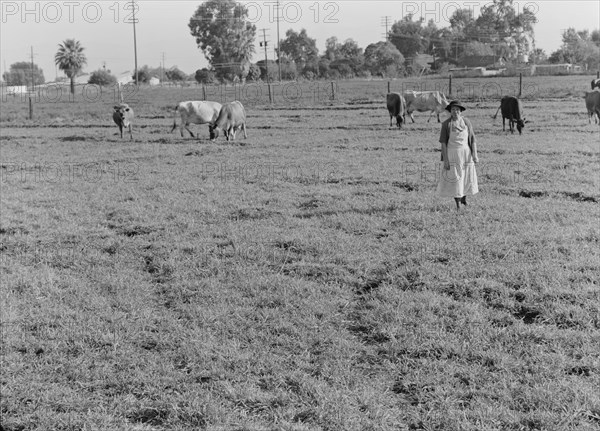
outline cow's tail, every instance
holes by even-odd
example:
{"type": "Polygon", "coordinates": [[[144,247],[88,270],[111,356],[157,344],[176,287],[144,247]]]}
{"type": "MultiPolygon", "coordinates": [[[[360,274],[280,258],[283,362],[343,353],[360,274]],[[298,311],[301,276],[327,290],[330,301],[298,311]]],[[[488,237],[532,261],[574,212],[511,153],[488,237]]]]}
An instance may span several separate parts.
{"type": "Polygon", "coordinates": [[[178,110],[178,106],[176,106],[174,110],[173,121],[173,126],[171,132],[171,133],[176,129],[177,125],[176,121],[178,110]]]}
{"type": "Polygon", "coordinates": [[[501,107],[502,106],[499,106],[496,112],[492,118],[495,119],[497,118],[497,115],[501,107]]]}

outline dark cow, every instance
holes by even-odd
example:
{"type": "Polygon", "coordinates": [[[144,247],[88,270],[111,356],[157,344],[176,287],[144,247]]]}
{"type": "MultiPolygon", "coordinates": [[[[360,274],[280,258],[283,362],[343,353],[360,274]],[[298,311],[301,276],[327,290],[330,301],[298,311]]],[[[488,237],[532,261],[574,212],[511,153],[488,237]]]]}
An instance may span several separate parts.
{"type": "Polygon", "coordinates": [[[416,111],[421,112],[426,112],[430,111],[430,115],[427,122],[429,122],[434,112],[436,113],[438,122],[440,122],[439,114],[443,112],[448,104],[448,102],[445,95],[439,91],[405,91],[403,95],[406,102],[406,111],[409,115],[413,123],[415,122],[412,112],[416,111]]]}
{"type": "Polygon", "coordinates": [[[594,90],[595,88],[599,88],[600,90],[600,78],[596,78],[598,79],[593,79],[591,82],[591,89],[594,90]]]}
{"type": "Polygon", "coordinates": [[[182,138],[184,127],[193,138],[195,136],[188,127],[190,123],[195,124],[209,124],[209,128],[210,138],[213,139],[213,134],[212,127],[217,118],[222,106],[220,103],[211,101],[182,101],[175,108],[173,126],[171,132],[174,131],[177,126],[176,122],[177,114],[179,114],[181,120],[180,127],[180,133],[182,138]]]}
{"type": "Polygon", "coordinates": [[[501,100],[501,104],[493,117],[495,119],[497,116],[499,110],[501,111],[503,123],[503,132],[505,129],[505,119],[509,119],[509,128],[512,134],[514,131],[514,127],[515,123],[519,134],[522,134],[522,130],[528,121],[524,118],[522,105],[520,99],[513,96],[504,96],[501,100]]]}
{"type": "Polygon", "coordinates": [[[584,96],[587,111],[588,115],[589,124],[591,124],[592,116],[594,119],[594,123],[600,123],[600,90],[595,90],[590,92],[586,92],[585,97],[584,96]]]}
{"type": "Polygon", "coordinates": [[[123,129],[128,128],[130,135],[130,140],[132,140],[132,129],[131,124],[134,117],[133,109],[129,107],[126,103],[121,103],[121,104],[114,106],[113,118],[114,122],[118,125],[120,132],[121,139],[123,136],[123,129]]]}
{"type": "Polygon", "coordinates": [[[401,94],[397,93],[388,93],[386,99],[387,103],[387,107],[390,117],[390,127],[392,127],[394,117],[396,119],[396,123],[398,128],[402,128],[403,123],[405,123],[406,106],[406,102],[404,98],[401,94]]]}
{"type": "Polygon", "coordinates": [[[237,101],[224,104],[221,108],[218,117],[214,124],[212,132],[212,139],[216,139],[219,135],[220,131],[223,131],[227,141],[235,140],[235,135],[237,130],[242,129],[244,133],[244,138],[247,138],[246,129],[246,116],[244,108],[241,102],[237,101]]]}

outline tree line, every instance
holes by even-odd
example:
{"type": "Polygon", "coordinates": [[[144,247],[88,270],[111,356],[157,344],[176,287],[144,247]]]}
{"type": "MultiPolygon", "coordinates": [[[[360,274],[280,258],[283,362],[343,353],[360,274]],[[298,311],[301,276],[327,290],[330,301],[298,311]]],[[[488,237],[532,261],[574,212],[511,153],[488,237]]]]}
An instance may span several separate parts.
{"type": "MultiPolygon", "coordinates": [[[[210,65],[189,76],[175,66],[167,70],[145,66],[138,69],[132,78],[140,83],[148,82],[154,76],[174,81],[194,80],[207,84],[226,81],[263,80],[292,79],[334,79],[377,76],[388,78],[409,76],[426,71],[445,73],[448,68],[461,64],[470,58],[487,59],[489,65],[501,60],[506,63],[572,63],[584,65],[587,70],[598,70],[600,66],[600,30],[578,30],[571,28],[563,31],[561,47],[548,55],[541,49],[535,47],[534,25],[538,22],[535,14],[525,7],[521,12],[514,9],[513,0],[495,0],[482,8],[479,16],[475,18],[472,9],[456,9],[449,19],[449,27],[438,28],[433,19],[426,23],[409,14],[393,23],[385,41],[371,43],[363,49],[351,38],[341,41],[334,36],[327,39],[324,52],[320,54],[315,41],[304,28],[299,31],[289,29],[279,44],[278,60],[260,60],[252,64],[251,60],[255,52],[256,26],[248,20],[248,10],[234,0],[208,0],[200,5],[188,23],[189,30],[210,65]]],[[[68,39],[61,43],[55,56],[55,63],[70,81],[73,93],[75,80],[87,62],[83,47],[76,39],[68,39]]],[[[45,83],[43,72],[37,65],[23,61],[12,64],[9,71],[3,72],[3,79],[9,85],[36,85],[45,83]]],[[[109,70],[99,69],[90,74],[89,84],[112,85],[118,80],[109,70]]]]}
{"type": "Polygon", "coordinates": [[[363,49],[352,38],[340,42],[334,35],[327,39],[324,53],[320,54],[315,41],[304,28],[298,32],[290,28],[280,42],[279,62],[264,59],[252,64],[251,59],[255,51],[256,27],[248,21],[248,10],[234,0],[208,0],[198,7],[187,25],[211,67],[196,71],[196,81],[208,83],[221,80],[251,79],[276,80],[281,69],[282,79],[315,78],[333,79],[371,76],[392,77],[408,76],[426,71],[443,72],[469,58],[488,58],[488,63],[493,64],[501,59],[505,63],[525,63],[568,62],[582,64],[588,69],[598,69],[600,53],[600,31],[580,31],[570,28],[563,32],[563,45],[550,55],[535,46],[534,25],[538,22],[535,14],[525,6],[522,11],[515,10],[512,0],[494,0],[483,8],[476,19],[472,9],[457,9],[450,18],[449,27],[439,28],[433,20],[425,23],[423,18],[417,19],[409,14],[393,23],[385,41],[373,42],[363,49]]]}

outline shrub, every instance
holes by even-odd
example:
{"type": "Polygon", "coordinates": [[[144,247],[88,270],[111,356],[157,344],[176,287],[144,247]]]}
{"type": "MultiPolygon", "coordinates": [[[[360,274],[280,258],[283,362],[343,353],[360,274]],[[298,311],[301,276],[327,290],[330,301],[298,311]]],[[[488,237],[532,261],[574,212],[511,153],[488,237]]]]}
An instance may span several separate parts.
{"type": "Polygon", "coordinates": [[[89,84],[93,84],[101,86],[108,86],[117,83],[117,78],[108,71],[102,69],[93,72],[90,77],[88,81],[89,84]]]}

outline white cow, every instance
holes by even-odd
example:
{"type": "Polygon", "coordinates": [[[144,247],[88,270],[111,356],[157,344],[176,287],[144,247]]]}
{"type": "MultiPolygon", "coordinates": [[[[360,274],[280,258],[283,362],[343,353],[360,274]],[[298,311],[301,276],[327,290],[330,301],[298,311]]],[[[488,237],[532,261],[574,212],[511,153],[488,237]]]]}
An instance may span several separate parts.
{"type": "Polygon", "coordinates": [[[404,97],[406,101],[406,111],[414,124],[413,111],[424,112],[431,111],[427,122],[429,122],[434,112],[436,113],[438,122],[440,122],[439,114],[444,111],[448,103],[445,95],[439,91],[404,91],[404,97]]]}
{"type": "Polygon", "coordinates": [[[113,119],[119,128],[121,139],[123,138],[123,130],[128,129],[130,136],[130,140],[132,140],[132,129],[131,124],[134,117],[134,113],[132,108],[125,103],[121,103],[121,104],[114,106],[113,119]]]}
{"type": "Polygon", "coordinates": [[[220,103],[212,101],[183,101],[178,104],[175,109],[173,126],[171,132],[176,129],[177,125],[176,122],[177,114],[181,117],[180,130],[181,138],[184,134],[183,129],[185,128],[193,138],[195,136],[188,127],[190,123],[195,124],[209,124],[210,139],[213,139],[213,133],[212,129],[214,124],[217,119],[222,106],[220,103]]]}
{"type": "Polygon", "coordinates": [[[236,131],[242,129],[244,133],[244,138],[247,138],[245,122],[246,124],[246,114],[243,105],[238,101],[232,101],[234,102],[224,104],[221,108],[217,119],[215,122],[212,133],[213,137],[218,138],[220,131],[223,131],[227,141],[236,139],[235,138],[236,131]]]}

